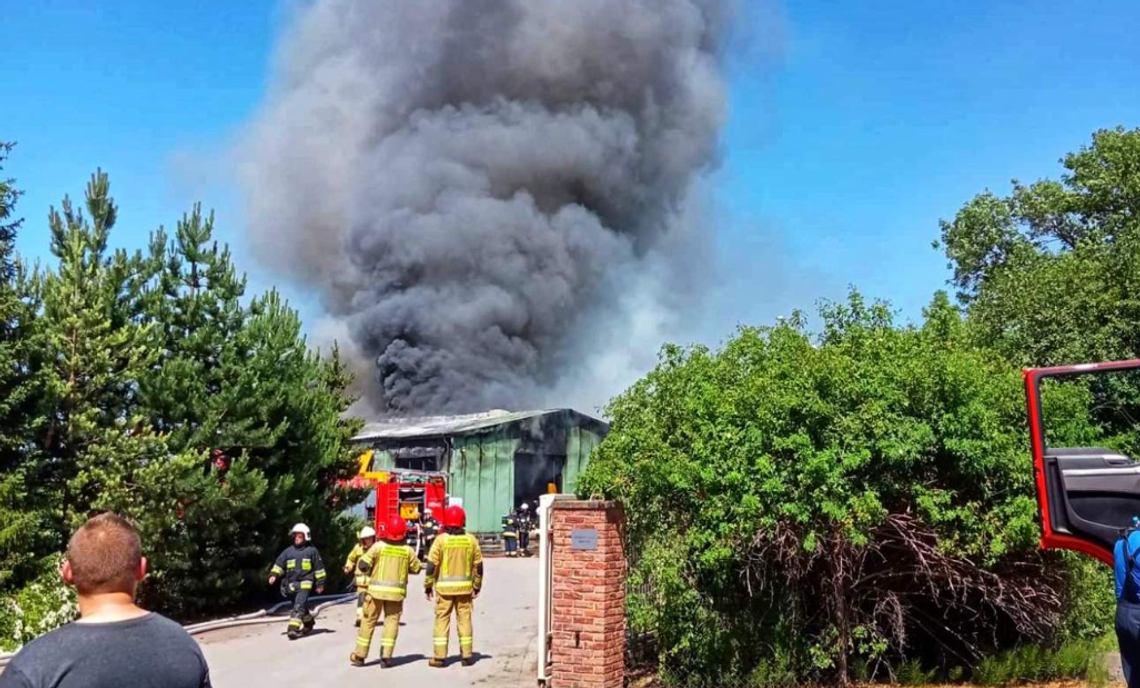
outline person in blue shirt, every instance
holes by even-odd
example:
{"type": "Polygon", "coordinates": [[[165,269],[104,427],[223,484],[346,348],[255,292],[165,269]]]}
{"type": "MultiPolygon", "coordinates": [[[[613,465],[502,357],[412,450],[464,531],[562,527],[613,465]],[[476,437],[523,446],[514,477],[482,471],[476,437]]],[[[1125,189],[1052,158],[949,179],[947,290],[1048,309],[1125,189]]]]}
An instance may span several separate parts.
{"type": "Polygon", "coordinates": [[[1119,644],[1122,667],[1125,679],[1129,688],[1140,688],[1140,561],[1140,531],[1138,519],[1134,519],[1132,528],[1126,530],[1116,544],[1114,550],[1115,587],[1117,602],[1117,608],[1115,618],[1115,629],[1119,644]]]}

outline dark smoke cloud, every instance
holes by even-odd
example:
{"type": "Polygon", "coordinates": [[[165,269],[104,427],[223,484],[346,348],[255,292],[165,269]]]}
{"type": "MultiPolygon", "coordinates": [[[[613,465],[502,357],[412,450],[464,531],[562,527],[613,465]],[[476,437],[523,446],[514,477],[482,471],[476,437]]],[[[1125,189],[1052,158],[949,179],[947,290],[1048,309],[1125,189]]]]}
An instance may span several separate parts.
{"type": "Polygon", "coordinates": [[[319,291],[325,307],[352,339],[351,349],[373,363],[369,399],[378,412],[454,412],[560,403],[585,360],[637,328],[646,310],[668,309],[670,284],[699,265],[675,269],[701,243],[683,239],[693,233],[692,189],[699,175],[714,164],[726,106],[721,54],[730,0],[320,0],[302,9],[282,43],[270,96],[243,140],[241,170],[254,246],[267,263],[319,291]]]}

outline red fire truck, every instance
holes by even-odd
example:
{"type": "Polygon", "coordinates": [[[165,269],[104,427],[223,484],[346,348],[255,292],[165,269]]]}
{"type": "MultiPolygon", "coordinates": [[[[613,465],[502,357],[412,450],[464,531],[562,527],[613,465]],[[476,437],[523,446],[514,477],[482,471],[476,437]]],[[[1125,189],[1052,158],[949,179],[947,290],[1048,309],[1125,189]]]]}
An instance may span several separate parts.
{"type": "Polygon", "coordinates": [[[390,516],[398,515],[408,523],[408,544],[419,550],[421,546],[418,535],[420,529],[416,527],[420,522],[426,509],[430,509],[435,519],[439,520],[447,503],[447,474],[442,472],[419,471],[406,469],[371,470],[373,452],[369,451],[362,455],[358,474],[347,485],[356,489],[374,489],[374,504],[369,515],[379,536],[383,538],[390,516]]]}

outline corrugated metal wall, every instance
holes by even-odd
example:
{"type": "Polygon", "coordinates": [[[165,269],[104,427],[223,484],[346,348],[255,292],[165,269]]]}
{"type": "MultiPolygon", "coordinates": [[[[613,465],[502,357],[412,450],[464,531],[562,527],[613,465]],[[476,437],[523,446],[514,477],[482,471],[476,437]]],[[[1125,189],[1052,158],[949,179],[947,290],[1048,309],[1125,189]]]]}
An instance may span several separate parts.
{"type": "Polygon", "coordinates": [[[586,469],[591,452],[601,441],[601,437],[597,434],[576,425],[567,429],[566,465],[563,474],[563,481],[562,492],[570,494],[576,493],[579,475],[586,469]]]}
{"type": "Polygon", "coordinates": [[[471,532],[492,533],[501,531],[501,517],[512,508],[514,489],[514,457],[520,443],[519,436],[503,432],[497,432],[493,434],[454,438],[450,466],[450,495],[461,498],[467,517],[467,529],[471,532]]]}

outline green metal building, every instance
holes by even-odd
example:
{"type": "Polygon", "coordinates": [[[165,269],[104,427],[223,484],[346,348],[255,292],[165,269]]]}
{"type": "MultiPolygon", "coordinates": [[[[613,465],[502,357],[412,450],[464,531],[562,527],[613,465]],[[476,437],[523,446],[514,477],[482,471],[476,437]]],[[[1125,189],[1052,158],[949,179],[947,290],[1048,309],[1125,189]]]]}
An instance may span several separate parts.
{"type": "Polygon", "coordinates": [[[468,530],[480,534],[501,533],[501,516],[524,501],[536,506],[539,495],[546,493],[551,483],[560,492],[573,493],[592,452],[608,432],[609,426],[602,421],[569,409],[523,412],[492,411],[487,413],[445,417],[393,418],[366,425],[353,441],[375,450],[370,470],[399,469],[448,472],[450,496],[460,498],[468,516],[468,530]]]}

